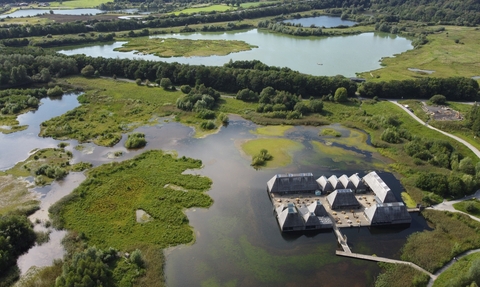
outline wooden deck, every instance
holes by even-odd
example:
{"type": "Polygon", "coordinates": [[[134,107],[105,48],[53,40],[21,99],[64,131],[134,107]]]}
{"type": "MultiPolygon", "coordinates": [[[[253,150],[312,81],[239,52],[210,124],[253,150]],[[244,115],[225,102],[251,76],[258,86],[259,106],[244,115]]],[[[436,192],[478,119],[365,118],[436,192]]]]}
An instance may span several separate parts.
{"type": "Polygon", "coordinates": [[[435,280],[437,276],[431,273],[426,270],[415,264],[410,262],[392,259],[382,257],[374,256],[367,255],[349,252],[341,251],[337,250],[336,253],[337,256],[341,256],[359,259],[372,261],[379,262],[383,262],[395,264],[405,264],[410,266],[428,275],[431,279],[435,280]]]}

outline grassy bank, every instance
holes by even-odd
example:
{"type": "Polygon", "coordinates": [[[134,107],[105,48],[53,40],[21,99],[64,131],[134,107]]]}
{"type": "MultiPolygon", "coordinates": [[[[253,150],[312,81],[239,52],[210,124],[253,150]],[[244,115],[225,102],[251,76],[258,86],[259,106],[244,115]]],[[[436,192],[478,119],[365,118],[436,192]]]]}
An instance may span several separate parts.
{"type": "Polygon", "coordinates": [[[265,167],[268,168],[273,168],[285,166],[292,162],[293,153],[297,151],[301,150],[305,147],[302,144],[288,139],[280,138],[262,138],[258,139],[250,140],[242,144],[242,148],[245,154],[250,157],[250,158],[259,154],[262,149],[266,149],[273,157],[273,160],[267,161],[265,167]]]}
{"type": "Polygon", "coordinates": [[[448,269],[439,276],[434,283],[433,287],[467,286],[473,286],[469,285],[474,281],[478,280],[478,267],[480,263],[480,253],[474,253],[462,258],[456,262],[448,269]]]}
{"type": "Polygon", "coordinates": [[[233,40],[232,41],[220,40],[192,40],[188,39],[162,38],[150,38],[136,38],[131,40],[121,47],[114,49],[117,51],[123,52],[138,51],[137,53],[146,54],[152,54],[161,57],[188,57],[199,56],[204,57],[216,55],[222,56],[237,52],[250,50],[256,47],[248,44],[246,42],[233,40]]]}
{"type": "Polygon", "coordinates": [[[402,260],[409,261],[414,263],[433,273],[454,257],[462,252],[480,247],[480,243],[478,240],[480,233],[480,223],[471,219],[467,216],[463,214],[446,212],[431,210],[426,210],[422,213],[435,230],[416,233],[409,236],[406,243],[403,248],[401,256],[402,260]]]}
{"type": "Polygon", "coordinates": [[[453,204],[453,205],[455,209],[472,215],[476,217],[480,218],[480,201],[476,199],[472,199],[467,201],[463,201],[453,204]]]}
{"type": "Polygon", "coordinates": [[[201,161],[185,158],[178,158],[160,151],[148,151],[133,159],[119,163],[113,163],[100,166],[89,171],[87,179],[69,196],[61,200],[50,209],[54,222],[58,226],[84,234],[89,244],[102,248],[114,247],[123,250],[131,250],[133,246],[141,244],[152,245],[162,248],[173,245],[189,243],[195,238],[182,209],[194,207],[208,207],[213,201],[203,192],[210,188],[211,182],[208,178],[187,174],[182,174],[186,169],[201,168],[201,161]],[[135,212],[140,209],[152,216],[150,221],[142,223],[137,223],[135,212]],[[189,192],[164,187],[168,184],[180,186],[189,192]]]}
{"type": "Polygon", "coordinates": [[[384,270],[377,278],[375,282],[375,287],[393,287],[416,286],[425,286],[428,284],[430,277],[424,273],[409,266],[404,264],[399,264],[379,263],[379,266],[384,270]]]}
{"type": "MultiPolygon", "coordinates": [[[[394,57],[384,58],[382,61],[382,68],[371,72],[373,79],[368,71],[358,75],[365,78],[369,81],[384,81],[410,79],[421,77],[446,77],[461,76],[466,77],[479,76],[478,68],[480,64],[480,59],[478,56],[478,47],[480,44],[480,29],[472,27],[445,26],[445,31],[428,35],[427,38],[429,42],[419,48],[408,51],[394,57]],[[430,75],[426,73],[409,71],[408,68],[414,68],[424,70],[435,71],[430,75]]],[[[432,29],[439,27],[429,27],[432,29]]]]}

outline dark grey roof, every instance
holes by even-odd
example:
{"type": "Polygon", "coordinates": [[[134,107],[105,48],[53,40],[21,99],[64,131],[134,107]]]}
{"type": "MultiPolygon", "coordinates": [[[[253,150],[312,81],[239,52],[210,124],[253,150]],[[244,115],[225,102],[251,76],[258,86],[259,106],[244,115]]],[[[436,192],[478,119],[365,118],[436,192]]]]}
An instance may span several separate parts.
{"type": "Polygon", "coordinates": [[[345,174],[341,176],[337,179],[342,183],[344,189],[352,189],[352,190],[356,188],[355,186],[347,176],[345,174]]]}
{"type": "Polygon", "coordinates": [[[309,211],[314,213],[317,216],[327,216],[328,218],[328,214],[325,208],[321,203],[320,201],[316,201],[307,206],[309,211]]]}
{"type": "Polygon", "coordinates": [[[285,229],[296,230],[303,230],[305,225],[304,221],[300,214],[297,211],[296,207],[291,203],[289,203],[285,209],[280,213],[278,213],[278,222],[282,231],[285,229]]]}
{"type": "Polygon", "coordinates": [[[392,203],[377,204],[371,207],[365,209],[364,213],[372,225],[402,224],[406,224],[411,223],[411,217],[406,207],[403,203],[399,202],[392,203]]]}
{"type": "Polygon", "coordinates": [[[338,179],[336,175],[333,175],[329,177],[328,180],[331,184],[334,190],[343,189],[343,185],[342,184],[338,179]]]}
{"type": "Polygon", "coordinates": [[[309,192],[314,191],[319,189],[318,185],[314,178],[312,173],[301,173],[297,174],[278,174],[274,176],[267,182],[267,186],[269,191],[275,193],[301,192],[309,192]]]}
{"type": "Polygon", "coordinates": [[[355,188],[355,189],[360,190],[365,190],[366,188],[365,184],[364,183],[360,177],[359,178],[358,174],[352,174],[349,179],[354,184],[355,188]]]}
{"type": "Polygon", "coordinates": [[[321,177],[316,180],[318,184],[324,193],[335,191],[333,187],[326,177],[322,175],[321,177]]]}
{"type": "Polygon", "coordinates": [[[327,196],[327,200],[330,205],[332,209],[347,208],[358,208],[360,205],[353,192],[351,189],[338,189],[340,190],[335,190],[334,192],[327,196]]]}
{"type": "Polygon", "coordinates": [[[397,200],[391,190],[375,171],[373,171],[365,175],[363,179],[364,181],[370,188],[375,194],[380,201],[382,203],[397,202],[397,200]]]}

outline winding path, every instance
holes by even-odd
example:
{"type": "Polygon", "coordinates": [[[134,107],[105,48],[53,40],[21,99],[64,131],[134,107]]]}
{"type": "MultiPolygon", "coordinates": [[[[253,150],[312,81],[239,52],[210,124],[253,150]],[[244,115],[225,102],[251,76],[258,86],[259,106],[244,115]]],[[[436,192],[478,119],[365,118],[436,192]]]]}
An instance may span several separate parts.
{"type": "Polygon", "coordinates": [[[468,255],[475,253],[480,252],[480,249],[472,249],[474,250],[469,250],[462,253],[456,256],[455,259],[453,259],[447,263],[433,274],[434,277],[429,277],[432,279],[430,279],[428,284],[427,287],[432,287],[434,283],[434,282],[438,277],[440,274],[444,272],[454,264],[457,260],[462,258],[468,255]]]}
{"type": "Polygon", "coordinates": [[[454,139],[463,144],[471,150],[476,156],[480,158],[480,151],[472,145],[466,141],[456,136],[431,126],[424,122],[408,109],[396,101],[391,100],[390,102],[393,103],[403,109],[408,114],[417,121],[423,125],[431,129],[439,132],[449,137],[454,139]]]}

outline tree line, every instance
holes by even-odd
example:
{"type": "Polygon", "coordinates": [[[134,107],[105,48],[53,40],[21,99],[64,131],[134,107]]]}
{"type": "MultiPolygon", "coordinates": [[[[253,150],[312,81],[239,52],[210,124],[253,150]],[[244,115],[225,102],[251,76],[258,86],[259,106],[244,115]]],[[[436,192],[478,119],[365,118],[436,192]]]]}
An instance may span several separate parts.
{"type": "Polygon", "coordinates": [[[478,82],[470,78],[462,77],[438,78],[428,78],[424,78],[411,80],[395,80],[387,82],[364,82],[359,88],[358,92],[361,97],[371,98],[375,97],[390,99],[427,99],[438,94],[445,96],[448,101],[474,101],[478,98],[479,86],[478,82]]]}

